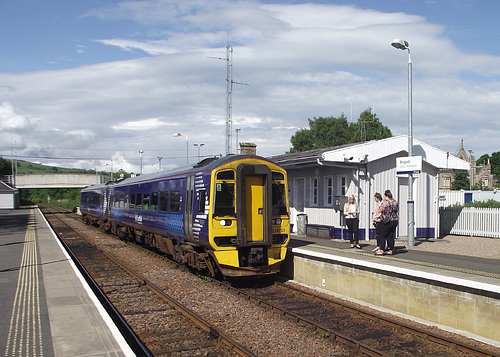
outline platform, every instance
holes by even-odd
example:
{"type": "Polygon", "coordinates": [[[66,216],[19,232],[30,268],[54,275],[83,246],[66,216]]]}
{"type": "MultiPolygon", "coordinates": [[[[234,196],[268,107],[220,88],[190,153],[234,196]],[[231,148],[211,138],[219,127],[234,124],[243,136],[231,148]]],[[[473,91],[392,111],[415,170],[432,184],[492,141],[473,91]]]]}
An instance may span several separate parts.
{"type": "Polygon", "coordinates": [[[3,343],[5,356],[33,355],[56,356],[135,356],[100,303],[62,247],[42,215],[37,208],[23,208],[15,210],[0,210],[0,310],[3,322],[0,326],[0,339],[3,343]]]}
{"type": "Polygon", "coordinates": [[[375,256],[372,250],[375,246],[364,241],[360,242],[363,249],[351,249],[348,241],[292,236],[286,260],[282,267],[282,272],[289,278],[301,284],[377,309],[468,336],[496,346],[500,346],[500,260],[405,249],[400,240],[395,243],[399,253],[392,256],[375,256]]]}

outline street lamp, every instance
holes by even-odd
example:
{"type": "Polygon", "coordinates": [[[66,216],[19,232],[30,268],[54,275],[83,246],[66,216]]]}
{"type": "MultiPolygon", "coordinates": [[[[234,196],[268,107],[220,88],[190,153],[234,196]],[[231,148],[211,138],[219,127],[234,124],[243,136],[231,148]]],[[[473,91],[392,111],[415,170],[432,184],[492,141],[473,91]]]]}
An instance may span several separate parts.
{"type": "Polygon", "coordinates": [[[143,150],[139,150],[140,158],[140,175],[142,175],[143,168],[142,163],[142,155],[144,151],[143,150]]]}
{"type": "MultiPolygon", "coordinates": [[[[408,42],[401,39],[396,39],[392,41],[391,45],[397,49],[408,51],[408,157],[413,156],[413,144],[412,121],[412,65],[410,51],[408,42]]],[[[414,226],[415,228],[414,213],[413,188],[413,173],[408,173],[408,199],[407,203],[408,211],[408,237],[407,241],[408,247],[414,247],[414,226]]]]}
{"type": "Polygon", "coordinates": [[[193,145],[198,148],[198,161],[202,160],[201,159],[200,154],[201,147],[204,146],[204,143],[199,143],[201,144],[195,143],[193,145]]]}
{"type": "Polygon", "coordinates": [[[160,172],[162,167],[161,166],[161,159],[162,161],[163,157],[157,157],[159,161],[159,170],[160,172]]]}
{"type": "MultiPolygon", "coordinates": [[[[188,164],[188,160],[189,156],[188,151],[189,153],[188,144],[188,137],[186,136],[184,136],[186,139],[186,164],[188,164]]],[[[175,133],[171,136],[175,137],[179,137],[183,136],[181,133],[175,133]]]]}

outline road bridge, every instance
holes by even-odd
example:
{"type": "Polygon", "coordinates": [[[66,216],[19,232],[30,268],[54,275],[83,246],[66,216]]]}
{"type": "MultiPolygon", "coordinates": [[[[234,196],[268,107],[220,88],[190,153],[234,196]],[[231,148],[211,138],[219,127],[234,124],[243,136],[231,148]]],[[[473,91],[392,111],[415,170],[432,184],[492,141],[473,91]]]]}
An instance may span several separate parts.
{"type": "Polygon", "coordinates": [[[17,189],[40,188],[81,188],[103,182],[104,176],[93,174],[67,173],[61,174],[19,174],[12,178],[11,177],[12,183],[17,189]]]}

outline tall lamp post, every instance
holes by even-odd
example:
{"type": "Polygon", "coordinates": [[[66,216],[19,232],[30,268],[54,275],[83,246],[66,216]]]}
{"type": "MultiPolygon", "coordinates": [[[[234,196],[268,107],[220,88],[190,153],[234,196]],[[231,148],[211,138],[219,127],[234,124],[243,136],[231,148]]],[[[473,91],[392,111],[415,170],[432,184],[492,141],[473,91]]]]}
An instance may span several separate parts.
{"type": "Polygon", "coordinates": [[[140,158],[140,175],[142,175],[143,168],[142,159],[142,155],[144,151],[143,150],[139,150],[140,158]]]}
{"type": "Polygon", "coordinates": [[[200,152],[202,146],[204,146],[204,143],[197,144],[199,143],[194,143],[193,145],[198,148],[198,161],[202,160],[201,159],[200,152]]]}
{"type": "Polygon", "coordinates": [[[241,129],[237,128],[239,129],[235,129],[236,135],[236,154],[240,153],[239,152],[239,144],[238,135],[240,130],[241,132],[241,129]]]}
{"type": "MultiPolygon", "coordinates": [[[[186,136],[184,136],[186,139],[186,164],[190,164],[188,162],[189,156],[188,152],[189,152],[188,146],[189,148],[188,141],[188,137],[186,136]]],[[[175,137],[179,137],[183,136],[181,133],[175,133],[171,136],[175,137]]]]}
{"type": "Polygon", "coordinates": [[[159,163],[159,171],[163,170],[162,169],[161,162],[163,158],[164,157],[158,157],[159,163]]]}
{"type": "MultiPolygon", "coordinates": [[[[392,41],[391,45],[397,49],[408,51],[408,157],[413,156],[413,144],[412,121],[412,64],[409,46],[408,42],[401,39],[396,39],[392,41]]],[[[414,230],[415,226],[414,213],[413,188],[413,173],[408,173],[408,199],[407,203],[408,211],[408,237],[407,241],[408,247],[414,247],[414,230]]]]}

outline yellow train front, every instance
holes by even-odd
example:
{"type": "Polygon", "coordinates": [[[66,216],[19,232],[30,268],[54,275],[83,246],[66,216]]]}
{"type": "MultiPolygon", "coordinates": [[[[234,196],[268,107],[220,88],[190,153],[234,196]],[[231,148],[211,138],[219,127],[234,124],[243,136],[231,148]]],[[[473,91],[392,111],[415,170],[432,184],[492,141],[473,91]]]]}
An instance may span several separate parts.
{"type": "Polygon", "coordinates": [[[290,224],[288,204],[288,195],[286,171],[273,163],[262,158],[251,156],[235,156],[222,161],[210,172],[212,193],[208,211],[209,222],[208,229],[209,244],[211,248],[209,254],[213,255],[221,274],[228,277],[263,275],[277,273],[286,254],[286,246],[289,241],[289,228],[290,224]]]}

